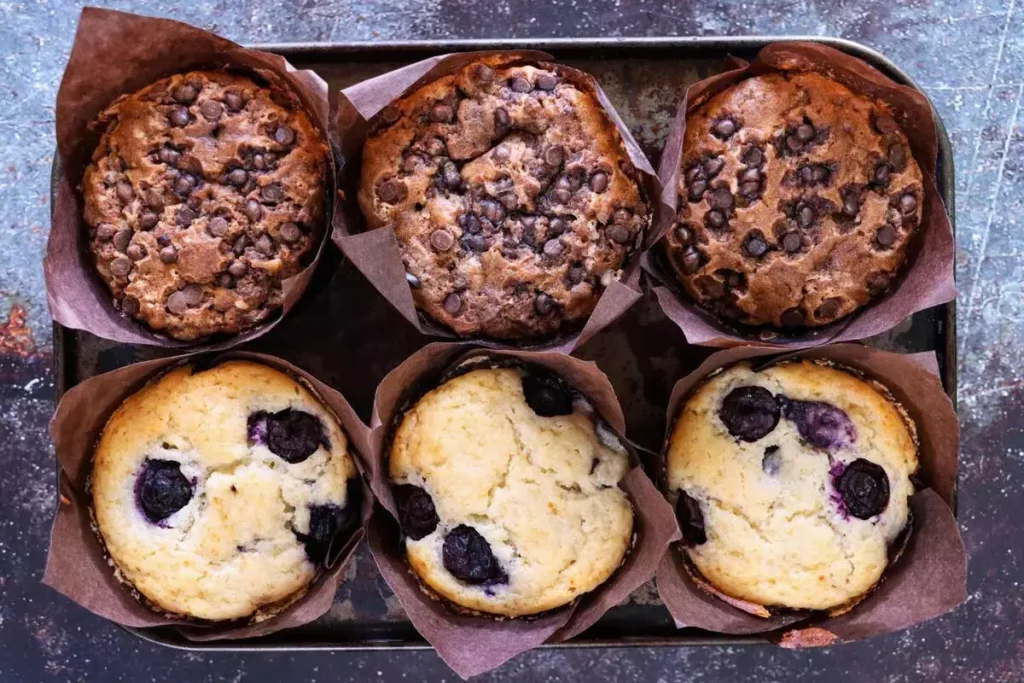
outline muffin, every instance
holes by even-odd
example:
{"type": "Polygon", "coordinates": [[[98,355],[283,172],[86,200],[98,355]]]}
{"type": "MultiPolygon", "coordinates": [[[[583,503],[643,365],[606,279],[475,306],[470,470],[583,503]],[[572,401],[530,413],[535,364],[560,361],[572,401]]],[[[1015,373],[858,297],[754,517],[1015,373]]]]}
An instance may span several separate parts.
{"type": "Polygon", "coordinates": [[[621,564],[632,540],[633,512],[627,496],[617,485],[629,468],[629,456],[615,435],[596,418],[590,405],[560,379],[542,368],[495,367],[474,369],[444,383],[419,399],[402,417],[391,444],[388,466],[409,566],[425,586],[454,605],[473,611],[512,617],[530,615],[561,607],[603,584],[621,564]]]}
{"type": "Polygon", "coordinates": [[[854,604],[878,583],[888,563],[889,553],[909,524],[908,498],[915,492],[910,476],[918,469],[916,428],[885,389],[837,367],[797,360],[757,371],[745,362],[716,374],[687,399],[672,433],[667,452],[667,483],[683,533],[682,548],[700,575],[724,595],[763,607],[838,611],[854,604]]]}
{"type": "Polygon", "coordinates": [[[134,587],[151,607],[166,613],[214,621],[271,616],[298,598],[319,574],[331,548],[343,542],[340,533],[358,524],[360,504],[357,474],[345,437],[334,416],[305,388],[285,374],[264,365],[246,361],[230,361],[206,370],[182,365],[155,380],[124,401],[107,422],[96,448],[91,477],[91,494],[96,527],[120,579],[134,587]]]}
{"type": "Polygon", "coordinates": [[[108,286],[120,311],[168,337],[189,341],[215,334],[237,334],[271,318],[283,305],[282,281],[299,273],[315,252],[322,232],[328,152],[325,142],[294,96],[245,76],[222,71],[197,71],[166,78],[112,103],[94,124],[103,132],[83,179],[84,211],[89,230],[89,244],[99,276],[108,286]]]}
{"type": "Polygon", "coordinates": [[[509,340],[540,339],[579,329],[610,282],[620,277],[628,257],[639,248],[652,214],[620,133],[596,97],[591,77],[556,64],[523,65],[493,56],[429,84],[384,110],[364,148],[359,201],[368,229],[394,228],[416,305],[427,317],[460,335],[509,340]]]}
{"type": "Polygon", "coordinates": [[[904,261],[907,248],[920,223],[924,201],[922,175],[904,135],[886,104],[854,93],[841,84],[812,73],[770,74],[748,78],[720,93],[688,115],[680,173],[678,222],[663,241],[667,259],[689,296],[724,320],[744,325],[801,328],[822,326],[845,317],[888,290],[904,261]]]}

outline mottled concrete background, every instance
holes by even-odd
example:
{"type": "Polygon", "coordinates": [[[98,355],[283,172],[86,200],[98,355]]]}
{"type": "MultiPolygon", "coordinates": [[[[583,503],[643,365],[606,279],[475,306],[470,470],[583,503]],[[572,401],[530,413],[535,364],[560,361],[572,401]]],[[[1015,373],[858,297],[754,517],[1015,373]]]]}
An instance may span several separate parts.
{"type": "MultiPolygon", "coordinates": [[[[362,0],[297,1],[241,0],[177,3],[163,1],[113,2],[112,7],[181,19],[242,42],[397,39],[402,38],[788,34],[834,35],[856,40],[880,50],[906,69],[931,96],[949,128],[956,154],[960,301],[960,400],[963,431],[960,519],[971,560],[968,602],[955,613],[903,633],[826,651],[794,653],[767,648],[636,649],[537,652],[521,657],[492,675],[493,680],[576,680],[732,681],[749,674],[763,681],[1024,681],[1024,429],[1020,418],[1024,378],[1024,263],[1019,259],[1024,245],[1024,139],[1019,115],[1024,87],[1024,9],[1017,0],[809,0],[681,3],[640,1],[594,2],[362,0]]],[[[148,646],[39,586],[53,502],[52,453],[45,425],[52,411],[51,342],[41,269],[49,215],[48,178],[53,148],[54,100],[81,6],[76,1],[0,1],[0,466],[0,679],[4,681],[291,680],[454,679],[434,654],[192,655],[148,646]]]]}

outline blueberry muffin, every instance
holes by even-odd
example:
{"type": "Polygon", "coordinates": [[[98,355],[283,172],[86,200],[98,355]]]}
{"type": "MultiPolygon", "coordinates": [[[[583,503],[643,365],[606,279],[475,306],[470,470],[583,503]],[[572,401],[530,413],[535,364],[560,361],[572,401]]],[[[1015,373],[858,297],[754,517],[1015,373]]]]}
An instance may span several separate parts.
{"type": "Polygon", "coordinates": [[[628,469],[628,454],[613,433],[595,417],[589,405],[560,379],[539,368],[480,368],[450,380],[423,396],[402,418],[390,448],[389,473],[398,509],[408,562],[419,579],[436,594],[465,609],[497,615],[525,616],[560,607],[603,584],[620,565],[632,540],[633,512],[627,496],[617,485],[628,469]]]}
{"type": "Polygon", "coordinates": [[[97,445],[91,478],[91,495],[97,529],[120,578],[131,585],[158,611],[207,620],[225,620],[272,615],[301,595],[322,569],[330,546],[343,541],[341,533],[358,525],[360,504],[357,475],[344,435],[334,416],[304,387],[276,369],[246,361],[229,361],[204,371],[182,365],[130,396],[110,418],[97,445]]]}
{"type": "Polygon", "coordinates": [[[922,176],[907,140],[885,104],[854,93],[841,84],[812,73],[770,74],[749,78],[720,93],[688,115],[680,174],[678,223],[663,240],[668,262],[693,300],[728,321],[744,325],[801,328],[821,326],[845,317],[888,289],[904,261],[908,245],[920,223],[923,200],[922,176]]]}
{"type": "Polygon", "coordinates": [[[111,290],[116,308],[156,331],[179,340],[193,340],[213,334],[236,334],[269,319],[283,306],[282,280],[296,275],[314,255],[323,224],[328,147],[294,96],[267,85],[260,85],[246,76],[220,71],[198,71],[166,78],[112,103],[95,123],[103,134],[83,177],[83,190],[90,249],[100,276],[111,290]]]}
{"type": "Polygon", "coordinates": [[[426,316],[461,335],[510,340],[540,339],[580,328],[604,290],[620,274],[629,256],[640,246],[652,214],[619,132],[597,99],[592,79],[580,72],[555,64],[523,65],[494,56],[427,85],[381,113],[376,131],[365,143],[359,201],[368,229],[395,228],[416,305],[426,316]]]}
{"type": "Polygon", "coordinates": [[[699,574],[725,595],[769,608],[836,610],[855,603],[876,585],[887,565],[889,549],[908,525],[908,498],[915,491],[910,478],[918,468],[916,429],[901,407],[881,387],[838,368],[798,360],[757,371],[745,362],[716,374],[687,399],[668,443],[667,480],[683,533],[683,548],[699,574]]]}

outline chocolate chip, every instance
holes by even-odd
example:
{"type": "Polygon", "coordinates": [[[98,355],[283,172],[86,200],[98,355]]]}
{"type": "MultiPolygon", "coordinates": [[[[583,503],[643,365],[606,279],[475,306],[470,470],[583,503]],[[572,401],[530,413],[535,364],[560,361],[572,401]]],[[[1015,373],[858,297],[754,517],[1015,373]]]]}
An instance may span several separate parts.
{"type": "Polygon", "coordinates": [[[302,231],[296,223],[292,222],[288,222],[281,225],[279,232],[280,237],[287,243],[293,243],[299,240],[302,235],[302,231]]]}
{"type": "Polygon", "coordinates": [[[273,133],[273,139],[279,144],[284,146],[291,145],[295,139],[295,132],[288,126],[280,123],[273,133]]]}
{"type": "Polygon", "coordinates": [[[758,168],[749,168],[742,172],[739,178],[740,182],[753,182],[757,183],[760,181],[762,174],[758,168]]]}
{"type": "Polygon", "coordinates": [[[844,194],[842,213],[846,216],[851,218],[856,217],[859,211],[859,197],[857,193],[853,192],[848,192],[844,194]]]}
{"type": "Polygon", "coordinates": [[[456,527],[446,535],[442,547],[442,564],[449,573],[458,580],[469,585],[491,585],[508,583],[508,577],[495,557],[487,541],[472,527],[463,524],[456,527]]]}
{"type": "Polygon", "coordinates": [[[188,195],[193,189],[195,184],[192,177],[188,174],[183,174],[175,179],[173,187],[175,193],[181,196],[188,195]]]}
{"type": "Polygon", "coordinates": [[[867,284],[869,291],[872,295],[879,295],[887,290],[891,282],[891,277],[888,273],[878,272],[871,275],[868,279],[867,284]]]}
{"type": "Polygon", "coordinates": [[[241,255],[244,251],[246,247],[248,242],[247,237],[243,234],[236,238],[232,246],[233,252],[237,255],[241,255]]]}
{"type": "Polygon", "coordinates": [[[538,89],[545,91],[553,91],[557,85],[558,81],[557,77],[553,74],[544,72],[538,75],[536,84],[538,89]]]}
{"type": "Polygon", "coordinates": [[[473,252],[482,253],[486,251],[490,248],[491,244],[487,237],[481,234],[470,234],[463,238],[464,243],[467,248],[473,252]]]}
{"type": "Polygon", "coordinates": [[[163,163],[171,166],[175,166],[181,158],[180,152],[172,148],[166,147],[162,147],[158,153],[158,159],[163,163]]]}
{"type": "Polygon", "coordinates": [[[235,91],[227,91],[224,95],[224,101],[226,105],[231,111],[236,112],[241,110],[245,103],[241,94],[235,91]]]}
{"type": "Polygon", "coordinates": [[[800,250],[802,243],[801,237],[796,232],[791,232],[784,235],[782,239],[782,243],[784,250],[788,253],[794,253],[800,250]]]}
{"type": "Polygon", "coordinates": [[[178,257],[176,249],[172,246],[168,246],[161,249],[159,253],[160,261],[166,264],[171,264],[176,262],[178,257]]]}
{"type": "Polygon", "coordinates": [[[511,157],[511,151],[507,144],[500,144],[495,148],[492,156],[496,162],[503,163],[508,161],[511,157]]]}
{"type": "MultiPolygon", "coordinates": [[[[228,289],[232,287],[234,283],[234,279],[227,273],[222,273],[217,276],[216,281],[217,286],[226,289],[228,289]]],[[[221,307],[224,303],[223,301],[219,303],[215,302],[215,306],[217,306],[219,310],[227,310],[221,307]]],[[[227,307],[231,307],[229,303],[227,307]]]]}
{"type": "Polygon", "coordinates": [[[158,214],[152,211],[142,211],[139,220],[139,225],[142,230],[150,230],[158,224],[159,220],[158,214]]]}
{"type": "Polygon", "coordinates": [[[916,209],[918,204],[914,195],[908,193],[901,196],[899,200],[899,209],[904,215],[913,213],[916,209]]]}
{"type": "Polygon", "coordinates": [[[228,183],[236,187],[240,187],[244,186],[248,179],[248,174],[244,169],[236,168],[228,173],[227,178],[228,183]]]}
{"type": "Polygon", "coordinates": [[[133,315],[139,311],[140,305],[137,299],[126,296],[121,303],[121,308],[122,312],[128,315],[133,315]]]}
{"type": "Polygon", "coordinates": [[[433,248],[440,252],[446,252],[452,248],[455,240],[451,233],[446,230],[439,229],[432,232],[430,238],[430,242],[433,248]]]}
{"type": "Polygon", "coordinates": [[[895,243],[897,235],[895,228],[888,224],[883,226],[876,232],[875,239],[878,244],[883,247],[890,247],[895,243]]]}
{"type": "Polygon", "coordinates": [[[254,223],[260,220],[263,216],[263,209],[259,202],[253,199],[248,199],[245,205],[244,212],[251,223],[254,223]]]}
{"type": "Polygon", "coordinates": [[[711,228],[716,229],[720,229],[727,225],[727,220],[726,216],[723,212],[716,209],[712,209],[707,212],[705,216],[705,223],[711,228]]]}
{"type": "Polygon", "coordinates": [[[544,160],[547,165],[557,167],[561,165],[564,159],[564,149],[559,145],[554,145],[546,149],[544,153],[544,160]]]}
{"type": "Polygon", "coordinates": [[[187,125],[190,119],[188,111],[186,108],[179,106],[173,106],[168,113],[168,119],[171,125],[177,127],[183,127],[187,125]]]}
{"type": "Polygon", "coordinates": [[[500,194],[498,197],[499,202],[508,210],[515,210],[518,206],[518,195],[513,191],[508,191],[500,194]]]}
{"type": "Polygon", "coordinates": [[[200,111],[207,120],[212,121],[216,121],[220,119],[224,111],[223,105],[214,100],[206,100],[200,104],[200,111]]]}
{"type": "Polygon", "coordinates": [[[827,182],[830,173],[828,167],[820,164],[813,167],[813,181],[816,183],[823,183],[827,182]]]}
{"type": "Polygon", "coordinates": [[[265,202],[277,202],[283,199],[284,193],[282,187],[278,184],[275,183],[264,186],[261,190],[261,196],[265,202]]]}
{"type": "Polygon", "coordinates": [[[210,234],[216,237],[221,237],[225,235],[229,227],[228,221],[224,218],[220,216],[215,216],[208,222],[208,230],[210,234]]]}
{"type": "Polygon", "coordinates": [[[874,182],[881,185],[888,185],[891,176],[892,168],[886,163],[881,163],[876,166],[874,173],[874,182]]]}
{"type": "Polygon", "coordinates": [[[688,244],[692,239],[692,231],[684,225],[679,225],[675,230],[678,241],[683,244],[688,244]]]}
{"type": "Polygon", "coordinates": [[[715,123],[712,129],[714,134],[721,139],[727,139],[733,135],[736,132],[737,128],[736,122],[730,118],[725,118],[715,123]]]}
{"type": "Polygon", "coordinates": [[[764,239],[758,235],[752,234],[747,237],[744,242],[744,249],[749,256],[756,257],[760,257],[767,251],[768,246],[764,239]]]}
{"type": "Polygon", "coordinates": [[[163,209],[165,203],[162,195],[156,189],[149,189],[144,194],[144,203],[150,208],[158,211],[163,209]]]}
{"type": "Polygon", "coordinates": [[[462,307],[462,300],[458,293],[451,293],[444,299],[443,306],[444,310],[451,315],[457,315],[462,307]]]}
{"type": "Polygon", "coordinates": [[[552,198],[559,204],[563,205],[568,203],[571,200],[572,196],[571,192],[567,189],[561,188],[556,188],[552,194],[552,198]]]}
{"type": "Polygon", "coordinates": [[[195,211],[187,207],[182,207],[177,214],[177,221],[180,226],[186,227],[192,224],[198,217],[195,211]]]}
{"type": "Polygon", "coordinates": [[[692,274],[698,270],[701,264],[701,258],[699,252],[691,246],[686,249],[682,254],[681,259],[684,272],[688,274],[692,274]]]}
{"type": "Polygon", "coordinates": [[[553,236],[562,234],[567,228],[566,222],[561,218],[555,217],[550,219],[549,224],[549,234],[553,236]]]}
{"type": "Polygon", "coordinates": [[[724,167],[725,161],[720,157],[714,157],[703,160],[702,167],[709,178],[713,178],[719,174],[724,167]]]}
{"type": "Polygon", "coordinates": [[[780,318],[783,326],[792,327],[798,327],[804,325],[805,316],[804,311],[800,308],[789,308],[781,314],[780,318]]]}
{"type": "Polygon", "coordinates": [[[123,252],[127,249],[132,237],[132,230],[125,228],[117,231],[112,238],[114,247],[118,251],[123,252]]]}
{"type": "Polygon", "coordinates": [[[229,274],[237,278],[244,276],[248,269],[247,264],[241,260],[235,260],[229,265],[228,270],[229,274]]]}
{"type": "Polygon", "coordinates": [[[494,122],[496,133],[499,137],[504,135],[510,126],[510,118],[507,111],[502,108],[497,108],[494,113],[494,122]]]}
{"type": "Polygon", "coordinates": [[[273,256],[274,248],[273,242],[269,235],[263,234],[258,237],[255,244],[258,251],[265,256],[273,256]]]}
{"type": "Polygon", "coordinates": [[[112,239],[118,231],[117,227],[108,223],[103,223],[96,229],[96,237],[102,241],[108,241],[112,239]]]}
{"type": "Polygon", "coordinates": [[[726,285],[731,289],[741,289],[744,285],[744,275],[738,272],[725,270],[726,285]]]}
{"type": "Polygon", "coordinates": [[[400,180],[392,178],[382,183],[378,188],[377,194],[381,201],[386,203],[393,204],[403,201],[407,197],[408,193],[406,185],[400,180]]]}
{"type": "Polygon", "coordinates": [[[449,161],[444,164],[442,168],[442,179],[445,185],[451,189],[455,189],[459,188],[462,182],[462,179],[458,169],[454,163],[449,161]]]}
{"type": "Polygon", "coordinates": [[[761,386],[744,386],[733,389],[723,400],[719,413],[720,418],[731,435],[743,441],[754,442],[762,438],[775,429],[780,417],[780,406],[771,392],[761,386]]]}
{"type": "Polygon", "coordinates": [[[199,89],[192,84],[185,83],[176,88],[173,94],[174,99],[181,104],[186,105],[191,104],[196,99],[199,89]]]}
{"type": "Polygon", "coordinates": [[[472,77],[481,84],[487,84],[493,82],[495,74],[494,70],[488,65],[481,63],[476,63],[472,68],[472,77]]]}
{"type": "Polygon", "coordinates": [[[486,219],[495,224],[501,223],[504,220],[505,212],[503,208],[499,203],[489,199],[485,199],[480,201],[480,209],[486,219]]]}
{"type": "Polygon", "coordinates": [[[127,257],[123,256],[119,256],[111,262],[110,268],[113,275],[117,277],[124,277],[128,275],[132,268],[132,261],[127,257]]]}
{"type": "Polygon", "coordinates": [[[895,132],[898,128],[898,125],[894,118],[886,114],[880,114],[875,117],[874,124],[877,131],[883,135],[895,132]]]}
{"type": "Polygon", "coordinates": [[[743,153],[742,160],[747,166],[758,167],[762,165],[764,161],[764,156],[762,151],[756,146],[751,146],[743,153]]]}
{"type": "Polygon", "coordinates": [[[535,297],[534,306],[535,310],[538,315],[546,315],[552,311],[554,307],[554,303],[551,297],[544,293],[540,293],[535,297]]]}
{"type": "Polygon", "coordinates": [[[626,244],[630,242],[631,234],[627,227],[620,225],[612,225],[606,229],[606,234],[609,239],[620,244],[626,244]]]}
{"type": "Polygon", "coordinates": [[[834,485],[840,493],[846,509],[856,518],[865,520],[884,512],[889,502],[890,490],[888,478],[884,468],[865,459],[859,458],[847,466],[834,485]]]}
{"type": "Polygon", "coordinates": [[[463,214],[459,219],[459,224],[465,233],[476,233],[480,232],[481,228],[480,222],[477,216],[473,214],[463,214]]]}
{"type": "Polygon", "coordinates": [[[563,248],[562,243],[557,239],[550,239],[543,245],[543,250],[544,254],[550,257],[556,257],[562,254],[563,248]]]}
{"type": "Polygon", "coordinates": [[[806,185],[810,185],[814,183],[814,174],[812,166],[807,165],[800,168],[799,172],[801,181],[806,185]]]}
{"type": "Polygon", "coordinates": [[[815,213],[812,207],[804,203],[798,210],[796,216],[796,221],[799,227],[805,229],[810,227],[813,225],[815,218],[815,213]]]}
{"type": "Polygon", "coordinates": [[[749,199],[755,199],[758,195],[760,191],[760,186],[758,182],[745,182],[740,187],[740,194],[749,199]]]}
{"type": "Polygon", "coordinates": [[[684,542],[689,545],[700,545],[706,543],[707,539],[703,515],[698,502],[684,491],[679,489],[675,511],[684,542]]]}
{"type": "Polygon", "coordinates": [[[185,297],[181,291],[174,291],[168,298],[166,304],[167,309],[173,314],[179,315],[185,312],[188,308],[185,297]]]}
{"type": "Polygon", "coordinates": [[[527,93],[533,90],[533,85],[529,80],[521,76],[517,76],[511,83],[511,88],[514,92],[521,93],[527,93]]]}
{"type": "Polygon", "coordinates": [[[732,208],[734,202],[733,197],[728,188],[724,187],[719,187],[711,192],[709,202],[712,207],[720,209],[728,209],[732,208]]]}
{"type": "Polygon", "coordinates": [[[839,312],[842,302],[842,300],[838,298],[828,298],[814,312],[815,317],[822,320],[833,318],[839,312]]]}
{"type": "Polygon", "coordinates": [[[125,204],[131,202],[134,198],[134,191],[131,183],[124,181],[119,181],[116,186],[116,193],[120,201],[125,204]]]}
{"type": "Polygon", "coordinates": [[[435,157],[442,155],[445,151],[445,144],[441,139],[434,137],[427,139],[424,143],[424,150],[430,155],[435,157]]]}
{"type": "Polygon", "coordinates": [[[381,111],[379,115],[384,122],[389,125],[398,121],[401,116],[401,112],[397,106],[393,104],[390,104],[381,111]]]}
{"type": "Polygon", "coordinates": [[[575,285],[580,284],[586,277],[586,269],[582,266],[577,265],[570,268],[567,274],[567,278],[570,284],[575,285]]]}
{"type": "Polygon", "coordinates": [[[133,261],[138,261],[142,259],[146,256],[146,251],[142,246],[136,243],[132,243],[127,247],[126,252],[127,256],[133,261]]]}
{"type": "Polygon", "coordinates": [[[453,111],[451,107],[443,103],[437,103],[431,108],[429,116],[432,121],[440,123],[447,123],[451,121],[453,115],[453,111]]]}
{"type": "Polygon", "coordinates": [[[905,162],[905,150],[902,144],[896,143],[889,147],[888,152],[888,160],[894,167],[898,169],[903,167],[905,162]]]}
{"type": "Polygon", "coordinates": [[[432,498],[425,490],[417,486],[405,484],[391,487],[399,512],[399,523],[403,534],[410,539],[419,540],[434,532],[440,522],[432,498]]]}
{"type": "Polygon", "coordinates": [[[698,179],[689,185],[689,197],[691,201],[699,201],[706,190],[708,185],[707,181],[703,179],[698,179]]]}
{"type": "Polygon", "coordinates": [[[800,141],[805,143],[814,139],[815,135],[815,128],[810,124],[805,123],[797,127],[795,134],[800,141]]]}

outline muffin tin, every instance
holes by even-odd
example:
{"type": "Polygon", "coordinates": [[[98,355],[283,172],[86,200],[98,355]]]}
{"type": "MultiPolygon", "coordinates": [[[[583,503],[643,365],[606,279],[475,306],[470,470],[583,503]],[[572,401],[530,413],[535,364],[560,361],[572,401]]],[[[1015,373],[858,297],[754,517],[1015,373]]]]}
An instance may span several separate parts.
{"type": "MultiPolygon", "coordinates": [[[[336,90],[425,57],[454,51],[533,48],[550,52],[556,60],[586,70],[597,79],[651,160],[656,161],[681,95],[689,84],[722,70],[727,55],[750,59],[764,45],[789,38],[681,38],[594,39],[290,44],[255,46],[284,56],[298,68],[313,69],[336,90]]],[[[385,374],[430,339],[422,336],[334,249],[327,250],[309,289],[287,320],[246,347],[294,361],[346,395],[363,418],[368,418],[375,388],[385,374]]],[[[581,348],[576,355],[596,361],[613,382],[627,416],[632,440],[657,453],[664,431],[664,407],[675,379],[694,369],[713,349],[687,345],[680,330],[662,314],[653,298],[647,295],[619,320],[581,348]]],[[[333,609],[313,623],[257,639],[222,642],[193,642],[168,629],[130,630],[142,639],[182,649],[234,651],[399,649],[430,647],[408,622],[377,571],[364,544],[338,594],[333,609]]],[[[688,628],[676,629],[651,583],[608,613],[585,634],[557,647],[730,644],[766,642],[765,636],[726,636],[688,628]]],[[[57,396],[88,377],[142,360],[171,355],[168,349],[117,344],[54,324],[54,341],[57,396]]],[[[934,351],[938,357],[944,388],[956,405],[955,302],[915,314],[891,332],[866,340],[872,346],[900,352],[934,351]]],[[[829,45],[864,60],[897,82],[914,85],[907,75],[881,55],[855,43],[838,39],[800,38],[829,45]]],[[[940,194],[953,220],[953,164],[948,137],[936,113],[939,152],[937,176],[940,194]]]]}

